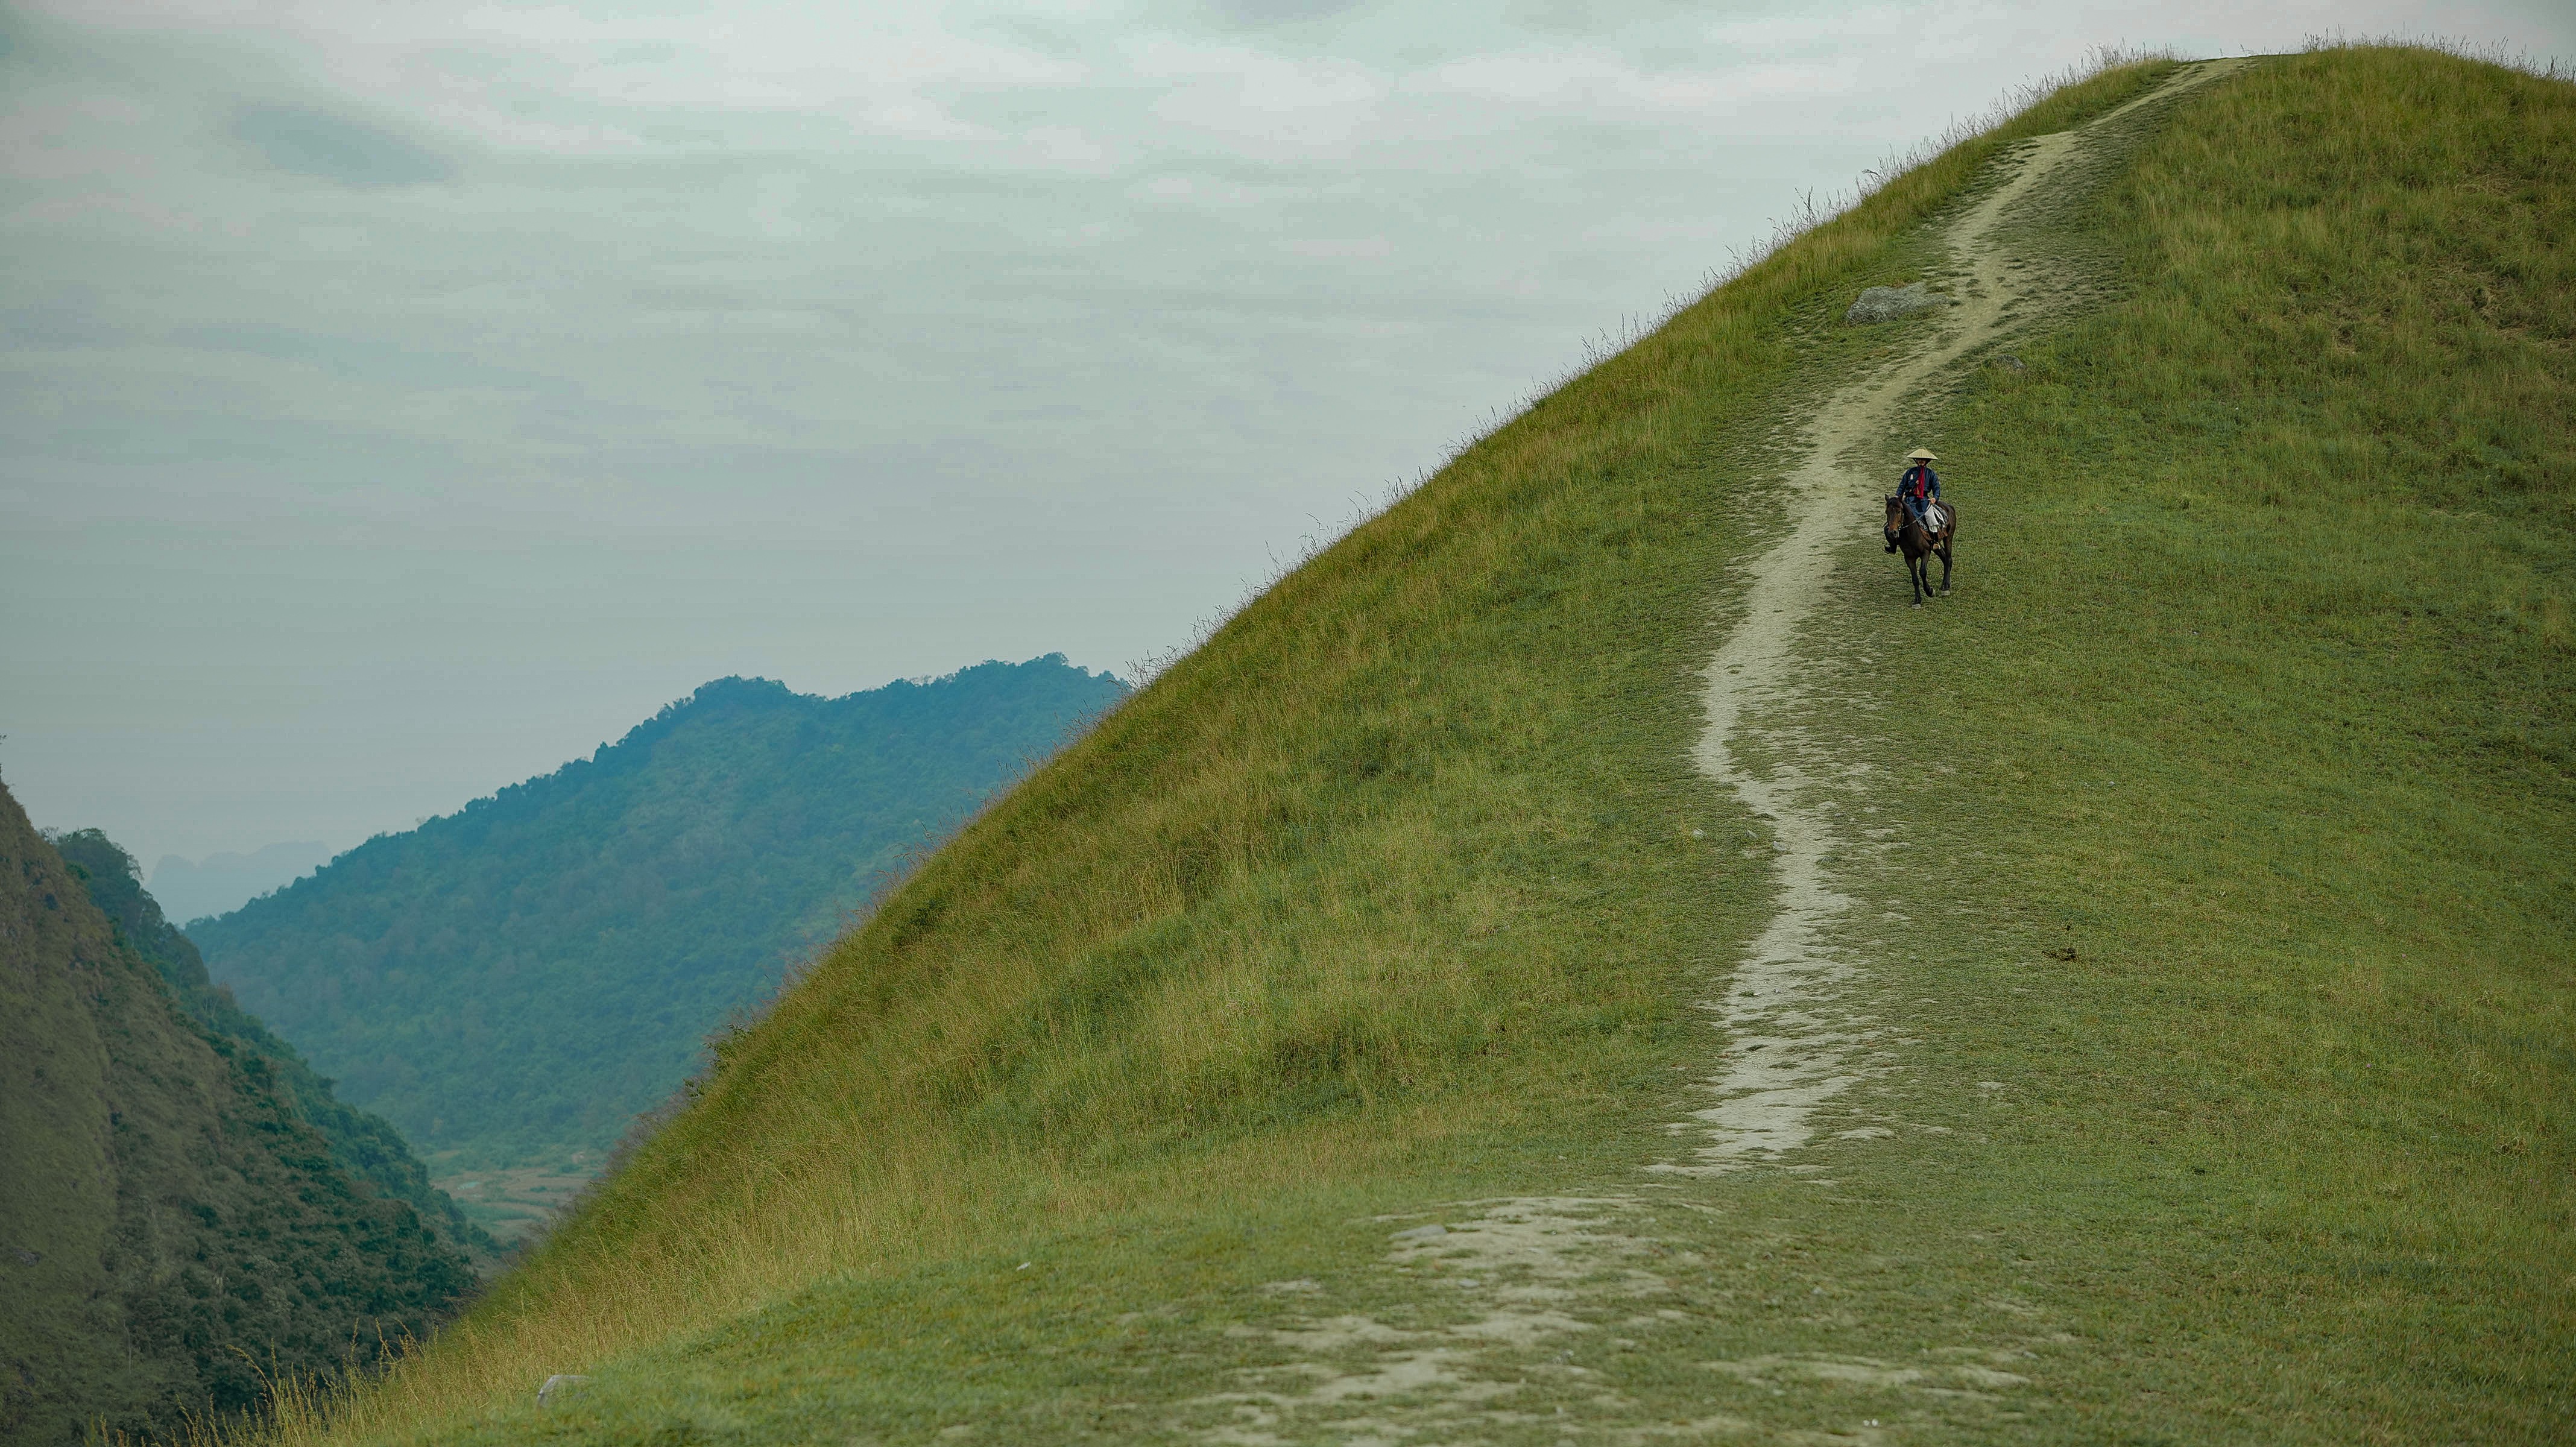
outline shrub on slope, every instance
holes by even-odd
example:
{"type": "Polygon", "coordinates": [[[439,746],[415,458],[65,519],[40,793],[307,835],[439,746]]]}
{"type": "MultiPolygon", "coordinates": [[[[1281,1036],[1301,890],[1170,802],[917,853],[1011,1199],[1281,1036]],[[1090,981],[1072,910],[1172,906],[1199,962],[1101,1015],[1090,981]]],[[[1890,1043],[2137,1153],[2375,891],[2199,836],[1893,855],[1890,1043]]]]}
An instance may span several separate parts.
{"type": "Polygon", "coordinates": [[[923,686],[904,682],[834,700],[798,695],[773,682],[733,679],[712,683],[596,754],[401,835],[377,837],[283,890],[194,929],[216,976],[338,1083],[345,1099],[393,1120],[424,1152],[482,1164],[521,1162],[559,1151],[605,1152],[634,1116],[670,1094],[697,1061],[703,1037],[830,938],[883,877],[1125,691],[1116,680],[1069,666],[1058,656],[1016,665],[989,663],[923,686]]]}

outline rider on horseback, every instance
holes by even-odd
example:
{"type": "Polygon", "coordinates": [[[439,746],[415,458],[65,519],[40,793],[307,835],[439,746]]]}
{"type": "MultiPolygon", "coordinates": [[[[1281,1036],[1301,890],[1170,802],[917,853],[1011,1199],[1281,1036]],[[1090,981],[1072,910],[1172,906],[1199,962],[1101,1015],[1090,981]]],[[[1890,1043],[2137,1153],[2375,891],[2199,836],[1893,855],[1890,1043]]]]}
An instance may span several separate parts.
{"type": "MultiPolygon", "coordinates": [[[[1917,447],[1907,458],[1911,464],[1901,478],[1898,496],[1907,513],[1929,533],[1937,533],[1929,508],[1940,500],[1940,482],[1931,465],[1938,458],[1927,449],[1917,447]]],[[[1897,540],[1891,532],[1887,540],[1886,551],[1892,554],[1898,550],[1897,540]]]]}

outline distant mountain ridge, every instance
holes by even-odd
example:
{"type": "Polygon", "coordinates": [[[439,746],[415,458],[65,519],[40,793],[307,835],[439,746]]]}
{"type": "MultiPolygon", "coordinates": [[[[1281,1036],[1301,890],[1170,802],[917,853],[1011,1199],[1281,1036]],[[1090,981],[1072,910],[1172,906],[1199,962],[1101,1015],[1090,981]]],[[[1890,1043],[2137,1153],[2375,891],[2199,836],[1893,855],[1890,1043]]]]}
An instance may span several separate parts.
{"type": "Polygon", "coordinates": [[[147,886],[171,923],[178,924],[227,912],[258,896],[282,886],[327,862],[334,851],[317,841],[272,844],[248,853],[216,853],[197,860],[166,854],[151,870],[147,886]]]}
{"type": "Polygon", "coordinates": [[[1125,684],[1050,656],[1019,664],[987,663],[923,685],[906,681],[834,699],[799,694],[766,679],[717,679],[594,754],[402,834],[378,836],[285,888],[191,930],[214,975],[338,1083],[342,1098],[388,1117],[427,1155],[473,1166],[513,1164],[574,1150],[603,1154],[635,1116],[668,1095],[694,1066],[706,1035],[837,934],[883,879],[1127,693],[1125,684]]]}

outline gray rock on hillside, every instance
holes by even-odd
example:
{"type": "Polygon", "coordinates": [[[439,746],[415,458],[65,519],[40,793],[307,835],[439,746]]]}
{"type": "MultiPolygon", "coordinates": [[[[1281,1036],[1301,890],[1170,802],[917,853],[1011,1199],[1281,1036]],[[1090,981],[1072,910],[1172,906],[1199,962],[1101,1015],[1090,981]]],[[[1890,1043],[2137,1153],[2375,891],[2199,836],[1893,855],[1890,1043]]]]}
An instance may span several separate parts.
{"type": "Polygon", "coordinates": [[[1896,319],[1932,307],[1958,304],[1954,299],[1932,295],[1926,282],[1919,281],[1902,287],[1872,287],[1864,290],[1846,313],[1846,323],[1856,325],[1878,323],[1896,319]]]}

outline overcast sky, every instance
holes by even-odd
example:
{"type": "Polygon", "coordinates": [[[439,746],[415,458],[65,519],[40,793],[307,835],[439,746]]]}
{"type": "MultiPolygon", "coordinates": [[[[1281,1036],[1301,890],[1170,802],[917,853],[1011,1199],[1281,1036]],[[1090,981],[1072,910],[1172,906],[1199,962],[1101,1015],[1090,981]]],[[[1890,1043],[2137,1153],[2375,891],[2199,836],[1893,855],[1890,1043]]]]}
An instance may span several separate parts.
{"type": "Polygon", "coordinates": [[[2558,0],[1974,4],[1340,3],[875,4],[75,0],[0,13],[0,772],[42,825],[105,827],[146,861],[314,838],[342,848],[581,755],[709,678],[743,672],[827,694],[1053,650],[1106,669],[1178,642],[1283,557],[1576,363],[1587,339],[1691,291],[1794,204],[2100,43],[2169,44],[2196,55],[2291,49],[2316,30],[2427,32],[2576,56],[2576,8],[2558,0]]]}

